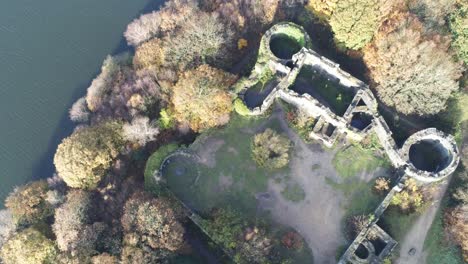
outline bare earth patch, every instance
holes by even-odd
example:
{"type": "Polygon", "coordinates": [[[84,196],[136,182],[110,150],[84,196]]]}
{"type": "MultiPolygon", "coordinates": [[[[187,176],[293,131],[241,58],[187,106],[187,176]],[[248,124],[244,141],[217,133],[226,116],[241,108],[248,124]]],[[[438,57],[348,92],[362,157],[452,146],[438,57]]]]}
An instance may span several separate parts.
{"type": "MultiPolygon", "coordinates": [[[[332,163],[336,150],[328,150],[317,144],[306,144],[288,127],[282,116],[282,112],[275,112],[274,116],[279,119],[282,127],[294,144],[294,151],[289,165],[291,171],[287,180],[276,181],[270,178],[268,190],[269,199],[259,199],[261,207],[270,211],[274,220],[282,224],[295,228],[306,240],[313,253],[314,263],[327,264],[336,263],[336,255],[340,247],[346,244],[342,225],[348,204],[352,203],[340,190],[336,190],[326,182],[326,177],[336,182],[342,182],[342,178],[338,174],[332,163]],[[287,183],[298,183],[306,193],[305,199],[300,202],[292,202],[285,199],[281,193],[287,183]]],[[[367,183],[382,173],[380,169],[369,173],[360,173],[354,177],[367,183]]]]}
{"type": "Polygon", "coordinates": [[[201,163],[210,168],[214,168],[216,164],[216,161],[215,154],[225,143],[225,141],[221,139],[211,137],[211,138],[208,139],[204,141],[204,146],[197,149],[197,155],[198,155],[200,159],[200,163],[201,163]]]}

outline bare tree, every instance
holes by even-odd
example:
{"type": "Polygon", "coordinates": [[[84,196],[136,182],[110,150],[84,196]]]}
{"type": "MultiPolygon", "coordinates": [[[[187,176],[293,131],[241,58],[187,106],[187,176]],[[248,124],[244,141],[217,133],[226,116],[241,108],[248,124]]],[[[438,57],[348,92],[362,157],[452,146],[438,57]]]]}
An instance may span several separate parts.
{"type": "Polygon", "coordinates": [[[173,0],[167,2],[165,7],[162,8],[158,11],[154,11],[148,14],[145,14],[134,20],[128,25],[124,35],[129,45],[137,46],[155,37],[161,37],[164,33],[173,31],[189,17],[193,16],[194,11],[198,10],[195,1],[191,0],[173,0]]]}
{"type": "Polygon", "coordinates": [[[9,210],[3,209],[5,210],[0,210],[0,248],[13,232],[15,230],[15,226],[13,220],[11,212],[9,210]]]}
{"type": "Polygon", "coordinates": [[[123,125],[123,137],[128,141],[137,143],[141,146],[145,145],[148,142],[155,140],[157,135],[159,134],[159,128],[152,125],[148,117],[138,116],[133,119],[131,123],[127,123],[123,125]]]}
{"type": "Polygon", "coordinates": [[[70,119],[75,122],[87,122],[89,118],[90,113],[88,107],[87,108],[86,98],[82,97],[75,102],[70,109],[69,112],[70,119]]]}

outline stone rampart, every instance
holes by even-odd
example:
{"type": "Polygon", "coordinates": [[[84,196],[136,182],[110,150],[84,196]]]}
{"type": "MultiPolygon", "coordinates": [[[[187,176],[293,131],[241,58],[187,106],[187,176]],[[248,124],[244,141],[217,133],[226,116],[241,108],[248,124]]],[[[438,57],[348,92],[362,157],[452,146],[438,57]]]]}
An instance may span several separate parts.
{"type": "Polygon", "coordinates": [[[339,264],[350,263],[379,263],[398,244],[391,237],[376,225],[377,221],[388,207],[394,195],[401,191],[404,179],[411,177],[422,183],[427,183],[439,181],[453,173],[458,165],[459,161],[459,154],[453,137],[433,128],[427,129],[416,133],[406,140],[401,149],[398,148],[392,136],[392,131],[378,111],[378,103],[368,85],[341,69],[338,64],[322,56],[313,50],[304,47],[289,60],[278,59],[269,48],[269,43],[272,37],[278,32],[287,33],[289,27],[304,33],[304,38],[309,42],[309,38],[301,27],[290,23],[282,23],[272,27],[264,36],[260,49],[261,62],[264,66],[268,62],[282,78],[280,82],[266,98],[261,106],[251,110],[251,115],[260,115],[265,113],[277,98],[295,106],[318,120],[310,133],[310,137],[322,140],[327,147],[332,145],[338,134],[342,134],[351,139],[360,141],[371,131],[375,132],[389,159],[398,172],[402,173],[398,183],[393,187],[375,211],[367,228],[363,229],[347,250],[340,260],[339,264]],[[326,75],[330,79],[337,80],[343,87],[351,89],[355,92],[355,96],[343,116],[338,116],[327,107],[308,94],[300,95],[288,88],[294,83],[298,74],[303,67],[311,67],[326,75]],[[437,142],[449,153],[450,157],[445,168],[437,172],[430,172],[418,170],[410,160],[409,153],[411,146],[423,140],[429,140],[437,142]],[[354,113],[365,113],[372,118],[371,124],[362,130],[357,129],[351,126],[352,117],[354,113]],[[370,232],[374,232],[387,243],[385,249],[377,256],[368,236],[370,232]],[[372,257],[361,259],[355,254],[359,245],[363,245],[370,252],[372,257]],[[333,132],[323,134],[323,130],[330,126],[334,128],[333,132]]]}

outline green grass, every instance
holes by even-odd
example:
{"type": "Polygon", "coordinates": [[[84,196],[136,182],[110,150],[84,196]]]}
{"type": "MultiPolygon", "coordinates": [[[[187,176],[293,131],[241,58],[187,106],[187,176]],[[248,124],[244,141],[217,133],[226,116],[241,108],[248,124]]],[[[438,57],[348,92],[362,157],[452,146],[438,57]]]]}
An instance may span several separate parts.
{"type": "Polygon", "coordinates": [[[179,145],[173,143],[166,145],[162,146],[151,155],[148,159],[145,168],[144,175],[144,179],[145,189],[149,189],[153,187],[155,183],[154,180],[153,175],[155,171],[159,169],[164,158],[174,151],[179,148],[179,145]]]}
{"type": "Polygon", "coordinates": [[[301,93],[307,92],[318,99],[320,101],[324,101],[329,105],[330,109],[338,115],[343,115],[354,97],[354,92],[341,86],[338,82],[329,80],[325,75],[320,73],[309,67],[304,67],[299,73],[294,84],[289,88],[301,93]]]}
{"type": "Polygon", "coordinates": [[[188,149],[194,151],[205,148],[205,142],[211,138],[225,142],[214,154],[216,162],[213,168],[207,166],[185,157],[179,157],[167,165],[164,174],[170,188],[184,201],[190,204],[201,212],[208,213],[212,208],[230,206],[247,214],[256,212],[256,194],[267,190],[268,180],[274,178],[277,173],[286,174],[287,169],[271,171],[256,166],[251,157],[251,141],[257,127],[268,121],[267,127],[278,130],[280,125],[276,120],[270,121],[254,118],[244,119],[235,115],[230,123],[223,129],[209,131],[201,136],[188,149]],[[177,175],[181,170],[183,175],[177,175]]]}
{"type": "Polygon", "coordinates": [[[299,184],[295,183],[295,184],[288,185],[283,189],[281,193],[284,198],[292,202],[299,202],[304,200],[306,195],[305,192],[299,184]]]}
{"type": "Polygon", "coordinates": [[[397,241],[403,241],[404,238],[407,232],[410,230],[414,223],[420,215],[418,212],[407,214],[401,213],[397,208],[393,207],[389,207],[382,216],[380,220],[383,228],[397,241]]]}
{"type": "Polygon", "coordinates": [[[337,152],[332,162],[339,175],[345,179],[350,178],[361,172],[371,172],[380,167],[388,167],[389,163],[387,159],[380,157],[375,153],[374,149],[370,148],[366,149],[359,145],[354,144],[349,146],[344,149],[337,152]]]}
{"type": "Polygon", "coordinates": [[[354,179],[346,181],[342,183],[338,183],[327,177],[325,179],[326,183],[336,190],[341,191],[349,202],[345,207],[346,212],[345,214],[345,218],[349,216],[366,214],[372,213],[383,198],[372,191],[373,185],[373,181],[368,183],[364,181],[354,179]]]}

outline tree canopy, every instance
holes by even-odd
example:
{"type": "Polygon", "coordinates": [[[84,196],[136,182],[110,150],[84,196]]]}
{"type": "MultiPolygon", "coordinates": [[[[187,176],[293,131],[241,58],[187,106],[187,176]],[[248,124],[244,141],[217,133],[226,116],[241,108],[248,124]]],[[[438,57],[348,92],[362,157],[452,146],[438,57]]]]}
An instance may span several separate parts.
{"type": "Polygon", "coordinates": [[[364,59],[368,67],[373,86],[376,90],[379,97],[385,104],[404,114],[430,115],[438,113],[446,107],[447,101],[458,88],[458,79],[460,75],[460,66],[454,62],[449,54],[436,37],[430,39],[424,36],[421,29],[422,25],[416,17],[408,14],[398,14],[387,22],[375,38],[372,44],[364,50],[364,59]]]}
{"type": "Polygon", "coordinates": [[[14,222],[18,225],[23,225],[32,224],[44,220],[53,214],[53,208],[47,201],[47,197],[48,185],[46,181],[42,180],[29,183],[16,189],[6,199],[5,206],[11,211],[14,222]]]}
{"type": "Polygon", "coordinates": [[[330,20],[330,25],[333,31],[337,44],[350,49],[359,49],[371,41],[374,34],[380,25],[380,10],[379,8],[380,0],[349,0],[345,1],[338,1],[330,20]]]}
{"type": "Polygon", "coordinates": [[[28,228],[21,231],[9,239],[3,246],[0,251],[2,259],[5,264],[42,264],[53,263],[58,252],[53,242],[36,229],[32,228],[28,228]]]}
{"type": "Polygon", "coordinates": [[[64,139],[58,147],[54,158],[54,162],[59,176],[64,180],[67,185],[74,188],[91,189],[95,189],[106,173],[112,162],[120,152],[124,144],[122,136],[122,125],[117,122],[105,122],[98,125],[84,128],[77,130],[69,137],[64,139]]]}
{"type": "Polygon", "coordinates": [[[452,47],[455,49],[460,60],[464,61],[465,65],[468,65],[468,1],[459,1],[454,11],[449,18],[449,24],[450,28],[453,38],[452,47]]]}
{"type": "Polygon", "coordinates": [[[181,248],[184,242],[184,229],[178,219],[178,213],[166,200],[162,199],[151,198],[147,193],[136,193],[126,201],[121,221],[124,232],[124,245],[133,247],[137,246],[141,248],[147,246],[154,250],[164,250],[175,251],[181,248]]]}
{"type": "Polygon", "coordinates": [[[207,65],[201,65],[195,69],[184,72],[180,77],[173,89],[172,101],[174,105],[175,118],[180,122],[187,122],[194,131],[201,131],[213,127],[225,124],[229,121],[229,115],[232,110],[232,100],[228,92],[228,88],[233,84],[236,79],[234,75],[230,74],[219,69],[214,68],[207,65]]]}

